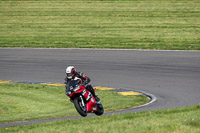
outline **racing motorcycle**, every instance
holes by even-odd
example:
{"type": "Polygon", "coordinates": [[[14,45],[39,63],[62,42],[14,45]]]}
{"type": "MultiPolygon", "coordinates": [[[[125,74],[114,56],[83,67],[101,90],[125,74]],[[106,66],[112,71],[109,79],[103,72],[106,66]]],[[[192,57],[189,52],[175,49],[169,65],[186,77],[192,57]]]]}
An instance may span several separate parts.
{"type": "Polygon", "coordinates": [[[102,102],[97,103],[94,97],[86,88],[84,84],[80,84],[80,80],[71,80],[65,85],[66,87],[66,94],[70,99],[71,102],[73,102],[75,107],[77,111],[81,116],[85,117],[88,115],[86,114],[91,112],[95,113],[97,115],[102,115],[104,113],[104,109],[102,104],[100,103],[102,102]]]}

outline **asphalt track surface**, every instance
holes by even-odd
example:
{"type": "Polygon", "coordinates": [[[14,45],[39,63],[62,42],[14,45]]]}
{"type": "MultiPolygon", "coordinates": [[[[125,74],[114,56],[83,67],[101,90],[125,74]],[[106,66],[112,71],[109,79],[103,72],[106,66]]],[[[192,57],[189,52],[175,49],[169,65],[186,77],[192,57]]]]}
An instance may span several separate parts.
{"type": "MultiPolygon", "coordinates": [[[[41,82],[63,83],[65,76],[65,68],[70,65],[74,65],[77,69],[79,71],[83,72],[92,79],[92,84],[96,86],[101,86],[119,88],[123,88],[148,92],[156,96],[157,97],[157,101],[144,107],[118,111],[113,113],[117,114],[129,112],[135,112],[149,110],[155,110],[162,109],[195,105],[200,103],[200,51],[164,51],[142,50],[113,50],[91,49],[42,49],[0,48],[0,80],[24,81],[41,82]]],[[[75,119],[79,117],[71,117],[67,118],[60,118],[56,120],[65,119],[75,119]]],[[[105,115],[110,115],[114,112],[105,113],[105,115]]],[[[37,122],[46,122],[44,120],[37,122]]]]}

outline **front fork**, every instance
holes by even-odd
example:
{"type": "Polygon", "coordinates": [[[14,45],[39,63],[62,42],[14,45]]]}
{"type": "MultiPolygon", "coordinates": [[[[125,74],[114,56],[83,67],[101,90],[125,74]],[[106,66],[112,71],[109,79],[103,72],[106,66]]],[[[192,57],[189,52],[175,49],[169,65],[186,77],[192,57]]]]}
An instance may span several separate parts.
{"type": "Polygon", "coordinates": [[[84,100],[82,96],[83,95],[80,95],[81,103],[84,110],[85,112],[86,110],[86,103],[85,105],[84,100]]]}

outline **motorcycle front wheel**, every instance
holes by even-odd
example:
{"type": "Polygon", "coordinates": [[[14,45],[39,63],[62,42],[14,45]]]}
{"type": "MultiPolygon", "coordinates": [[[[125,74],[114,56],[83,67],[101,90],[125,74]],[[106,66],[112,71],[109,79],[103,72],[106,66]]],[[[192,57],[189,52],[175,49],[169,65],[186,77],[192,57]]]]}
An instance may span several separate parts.
{"type": "Polygon", "coordinates": [[[77,98],[74,99],[74,105],[77,111],[81,116],[86,117],[87,115],[87,109],[85,104],[84,106],[81,99],[77,97],[77,98]]]}

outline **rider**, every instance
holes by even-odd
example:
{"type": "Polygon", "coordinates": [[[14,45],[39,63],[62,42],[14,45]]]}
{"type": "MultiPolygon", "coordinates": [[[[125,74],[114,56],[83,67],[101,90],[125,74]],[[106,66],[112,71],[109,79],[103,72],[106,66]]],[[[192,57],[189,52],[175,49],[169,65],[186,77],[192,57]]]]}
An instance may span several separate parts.
{"type": "Polygon", "coordinates": [[[87,84],[90,82],[90,78],[85,75],[85,74],[81,72],[77,72],[74,66],[68,66],[66,69],[66,73],[65,84],[67,84],[67,82],[68,82],[75,79],[81,79],[82,84],[85,84],[86,89],[91,92],[95,99],[98,104],[100,102],[100,100],[95,93],[93,88],[91,84],[87,84]]]}

